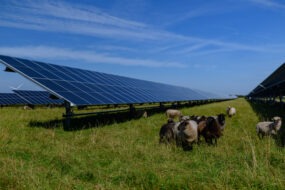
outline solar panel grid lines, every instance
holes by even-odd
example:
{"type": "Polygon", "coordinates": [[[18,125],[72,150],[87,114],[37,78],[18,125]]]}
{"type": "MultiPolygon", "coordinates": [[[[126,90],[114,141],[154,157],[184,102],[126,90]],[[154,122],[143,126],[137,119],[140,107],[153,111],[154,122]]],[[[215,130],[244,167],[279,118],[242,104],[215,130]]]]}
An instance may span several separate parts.
{"type": "Polygon", "coordinates": [[[137,79],[98,72],[45,63],[17,58],[13,58],[6,56],[0,56],[0,59],[3,64],[31,80],[45,89],[55,96],[62,98],[74,105],[91,105],[114,104],[130,104],[143,103],[166,102],[180,101],[203,100],[207,99],[208,97],[191,89],[182,87],[137,79]]]}
{"type": "MultiPolygon", "coordinates": [[[[74,72],[73,69],[69,70],[68,70],[65,68],[62,69],[66,71],[64,72],[60,71],[64,76],[66,72],[68,74],[70,74],[68,75],[73,77],[73,79],[76,77],[78,78],[72,81],[81,81],[82,83],[78,86],[85,87],[84,89],[77,88],[76,85],[72,85],[72,83],[70,84],[60,85],[64,88],[63,86],[65,86],[66,89],[75,89],[75,91],[82,92],[82,91],[86,91],[86,89],[92,90],[82,82],[86,82],[88,81],[76,76],[85,76],[83,74],[79,74],[79,75],[74,72]]],[[[112,104],[117,103],[111,100],[113,99],[108,99],[108,97],[106,97],[104,102],[106,102],[112,104]],[[107,98],[107,102],[106,100],[107,98]]],[[[86,100],[87,99],[83,100],[87,102],[90,104],[90,102],[87,100],[90,99],[91,98],[89,94],[84,94],[89,98],[86,100]]],[[[98,103],[103,103],[103,102],[99,100],[98,103]]],[[[96,94],[97,97],[100,94],[96,94]]],[[[105,83],[100,82],[103,84],[105,83]]],[[[80,70],[81,69],[77,70],[80,71],[80,70]]],[[[78,82],[74,82],[76,83],[78,82]]],[[[92,92],[91,90],[90,92],[92,92]]],[[[102,100],[102,97],[101,98],[102,100]]]]}
{"type": "Polygon", "coordinates": [[[271,74],[265,79],[256,87],[247,95],[250,96],[260,96],[258,97],[273,95],[273,96],[280,93],[279,91],[280,91],[282,87],[280,86],[284,86],[285,80],[285,63],[284,63],[280,66],[271,74]]]}
{"type": "Polygon", "coordinates": [[[20,97],[16,94],[12,93],[0,93],[0,105],[22,105],[26,104],[26,101],[20,97]]]}
{"type": "Polygon", "coordinates": [[[61,105],[63,104],[63,100],[61,99],[51,99],[50,97],[50,93],[46,91],[39,91],[21,90],[13,90],[17,95],[26,101],[26,103],[34,105],[46,105],[48,104],[61,105]]]}
{"type": "MultiPolygon", "coordinates": [[[[36,80],[34,80],[34,77],[31,77],[27,75],[27,73],[32,76],[39,76],[39,74],[30,67],[27,67],[25,63],[28,61],[20,58],[15,58],[7,56],[0,56],[1,57],[0,62],[2,61],[2,63],[8,67],[16,72],[17,72],[22,75],[26,78],[43,87],[43,88],[47,88],[46,87],[42,85],[36,80]],[[12,64],[13,65],[10,65],[4,64],[8,62],[12,64]]],[[[59,94],[53,94],[56,95],[58,97],[63,98],[58,95],[59,94]]]]}

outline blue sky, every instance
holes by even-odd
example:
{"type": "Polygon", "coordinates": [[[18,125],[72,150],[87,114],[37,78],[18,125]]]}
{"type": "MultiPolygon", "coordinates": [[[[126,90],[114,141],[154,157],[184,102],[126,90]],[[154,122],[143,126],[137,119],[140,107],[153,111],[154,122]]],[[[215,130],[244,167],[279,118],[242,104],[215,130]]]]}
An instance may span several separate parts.
{"type": "MultiPolygon", "coordinates": [[[[0,54],[8,55],[103,72],[198,89],[223,95],[236,94],[247,94],[285,61],[285,2],[280,0],[185,0],[174,1],[160,0],[96,0],[66,1],[1,0],[0,9],[0,54]]],[[[13,86],[22,89],[37,89],[35,86],[17,74],[0,72],[0,92],[10,92],[13,86]]],[[[5,68],[1,65],[1,71],[5,68]]]]}

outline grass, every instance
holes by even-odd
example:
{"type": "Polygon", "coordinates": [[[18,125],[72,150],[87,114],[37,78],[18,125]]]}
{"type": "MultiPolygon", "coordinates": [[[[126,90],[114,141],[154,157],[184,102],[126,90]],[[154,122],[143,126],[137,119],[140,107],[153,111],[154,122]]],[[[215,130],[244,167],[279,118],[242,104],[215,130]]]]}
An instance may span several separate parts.
{"type": "Polygon", "coordinates": [[[58,127],[38,127],[30,123],[47,123],[51,120],[60,120],[63,112],[62,108],[26,110],[19,108],[0,108],[0,189],[212,189],[285,189],[285,148],[279,146],[276,140],[272,138],[258,139],[255,130],[256,123],[263,118],[268,118],[274,115],[285,115],[276,108],[262,106],[258,104],[249,104],[244,98],[231,101],[223,102],[181,109],[185,115],[214,115],[225,111],[228,104],[237,108],[237,115],[232,118],[226,118],[227,125],[223,137],[219,139],[217,147],[209,146],[204,143],[200,145],[195,145],[193,151],[187,152],[172,145],[158,145],[158,135],[161,125],[166,122],[165,114],[161,113],[155,114],[148,118],[144,118],[122,122],[114,122],[104,126],[69,132],[63,131],[61,123],[58,127]]]}

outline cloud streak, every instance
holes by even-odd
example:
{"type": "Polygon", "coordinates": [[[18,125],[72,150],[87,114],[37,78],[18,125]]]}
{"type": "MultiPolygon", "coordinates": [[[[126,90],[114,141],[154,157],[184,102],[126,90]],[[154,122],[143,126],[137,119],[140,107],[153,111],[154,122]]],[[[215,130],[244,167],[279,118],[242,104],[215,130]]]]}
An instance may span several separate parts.
{"type": "MultiPolygon", "coordinates": [[[[92,6],[72,4],[55,1],[43,1],[39,2],[29,1],[9,1],[5,0],[1,3],[3,8],[0,13],[0,26],[23,29],[59,33],[64,33],[89,36],[94,37],[110,39],[116,39],[135,42],[152,43],[156,45],[152,48],[163,52],[173,50],[167,47],[176,47],[180,48],[177,50],[180,54],[203,50],[203,48],[220,49],[228,49],[238,51],[255,51],[259,52],[264,50],[263,48],[247,45],[216,40],[181,35],[157,29],[145,24],[127,19],[124,19],[113,16],[106,13],[96,7],[92,6]],[[177,45],[182,43],[186,45],[183,46],[177,45]]],[[[208,14],[207,7],[204,11],[202,8],[197,11],[183,17],[181,17],[181,20],[188,19],[192,17],[208,14]]],[[[217,10],[212,11],[216,12],[217,10]]]]}
{"type": "Polygon", "coordinates": [[[175,62],[159,61],[147,59],[135,59],[105,55],[101,54],[91,51],[81,51],[69,49],[65,49],[53,47],[41,46],[25,46],[21,47],[0,47],[0,54],[8,55],[18,57],[27,57],[33,59],[52,59],[75,60],[82,60],[91,63],[99,63],[120,65],[129,66],[157,67],[166,67],[183,68],[187,67],[186,65],[181,63],[175,62]]]}
{"type": "Polygon", "coordinates": [[[266,7],[273,8],[285,9],[285,4],[280,3],[272,0],[251,0],[251,2],[261,5],[266,7]]]}

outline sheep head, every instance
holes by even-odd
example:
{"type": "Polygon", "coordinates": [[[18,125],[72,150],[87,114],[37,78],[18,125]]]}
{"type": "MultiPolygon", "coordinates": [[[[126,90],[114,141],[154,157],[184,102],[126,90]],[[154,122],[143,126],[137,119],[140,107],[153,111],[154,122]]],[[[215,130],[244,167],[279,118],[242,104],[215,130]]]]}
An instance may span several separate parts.
{"type": "Polygon", "coordinates": [[[282,122],[282,121],[281,117],[276,116],[272,118],[272,122],[273,120],[275,130],[277,131],[281,128],[282,122]]]}
{"type": "Polygon", "coordinates": [[[225,114],[220,114],[217,116],[219,124],[223,126],[225,123],[225,114]]]}
{"type": "Polygon", "coordinates": [[[186,120],[187,121],[183,121],[179,124],[178,129],[180,131],[184,131],[187,125],[188,125],[188,121],[186,120]]]}

